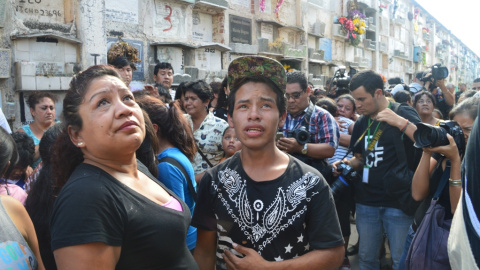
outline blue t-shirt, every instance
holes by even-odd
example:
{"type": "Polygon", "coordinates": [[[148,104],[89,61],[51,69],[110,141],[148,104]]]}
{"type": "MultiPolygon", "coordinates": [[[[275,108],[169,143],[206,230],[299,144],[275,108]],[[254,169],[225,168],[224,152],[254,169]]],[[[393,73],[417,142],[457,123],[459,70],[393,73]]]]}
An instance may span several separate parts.
{"type": "MultiPolygon", "coordinates": [[[[162,162],[157,165],[159,173],[158,174],[157,179],[161,182],[168,188],[173,191],[176,195],[186,203],[193,215],[195,204],[192,195],[189,190],[187,180],[181,170],[167,162],[162,162]]],[[[191,180],[196,191],[196,185],[193,167],[191,163],[185,155],[177,148],[168,148],[157,156],[158,160],[159,160],[165,157],[170,157],[176,159],[184,168],[191,180]]],[[[190,250],[195,249],[197,235],[195,227],[190,226],[187,233],[187,245],[190,250]]]]}

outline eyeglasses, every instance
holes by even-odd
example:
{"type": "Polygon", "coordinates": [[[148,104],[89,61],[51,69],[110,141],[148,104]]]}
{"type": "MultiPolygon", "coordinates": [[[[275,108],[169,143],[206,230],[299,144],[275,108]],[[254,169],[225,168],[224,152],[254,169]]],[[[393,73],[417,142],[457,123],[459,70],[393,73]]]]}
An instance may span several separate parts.
{"type": "Polygon", "coordinates": [[[290,97],[294,99],[295,100],[299,99],[303,92],[301,91],[299,92],[294,92],[291,94],[285,94],[286,101],[287,100],[291,99],[290,98],[290,97]]]}

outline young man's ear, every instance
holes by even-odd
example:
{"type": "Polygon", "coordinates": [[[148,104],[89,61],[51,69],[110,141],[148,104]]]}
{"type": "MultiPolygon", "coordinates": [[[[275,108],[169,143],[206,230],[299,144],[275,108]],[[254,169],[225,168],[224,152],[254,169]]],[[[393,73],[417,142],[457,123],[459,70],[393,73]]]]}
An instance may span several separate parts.
{"type": "Polygon", "coordinates": [[[79,130],[78,129],[71,126],[68,126],[67,131],[71,141],[77,147],[82,148],[86,146],[82,136],[81,135],[79,130]]]}
{"type": "Polygon", "coordinates": [[[287,115],[287,111],[286,111],[281,115],[280,116],[278,126],[278,128],[283,128],[284,125],[286,120],[287,115]]]}

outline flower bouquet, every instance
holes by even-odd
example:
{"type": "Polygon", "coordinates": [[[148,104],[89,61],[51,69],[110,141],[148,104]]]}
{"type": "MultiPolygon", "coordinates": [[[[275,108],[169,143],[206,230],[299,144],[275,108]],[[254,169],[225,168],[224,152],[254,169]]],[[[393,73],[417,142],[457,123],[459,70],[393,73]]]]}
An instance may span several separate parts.
{"type": "Polygon", "coordinates": [[[360,43],[360,35],[364,34],[366,29],[365,16],[364,14],[357,10],[350,10],[348,17],[341,17],[337,20],[342,26],[342,31],[346,34],[346,38],[350,41],[351,45],[356,46],[360,43]]]}

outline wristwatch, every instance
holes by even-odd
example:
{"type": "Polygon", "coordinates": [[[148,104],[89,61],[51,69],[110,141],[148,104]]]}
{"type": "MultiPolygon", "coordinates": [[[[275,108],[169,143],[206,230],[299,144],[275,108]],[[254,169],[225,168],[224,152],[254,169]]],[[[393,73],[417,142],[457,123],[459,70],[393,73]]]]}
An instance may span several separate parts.
{"type": "Polygon", "coordinates": [[[302,154],[306,155],[307,153],[308,148],[307,150],[307,144],[304,144],[304,146],[302,150],[301,151],[302,154]]]}

